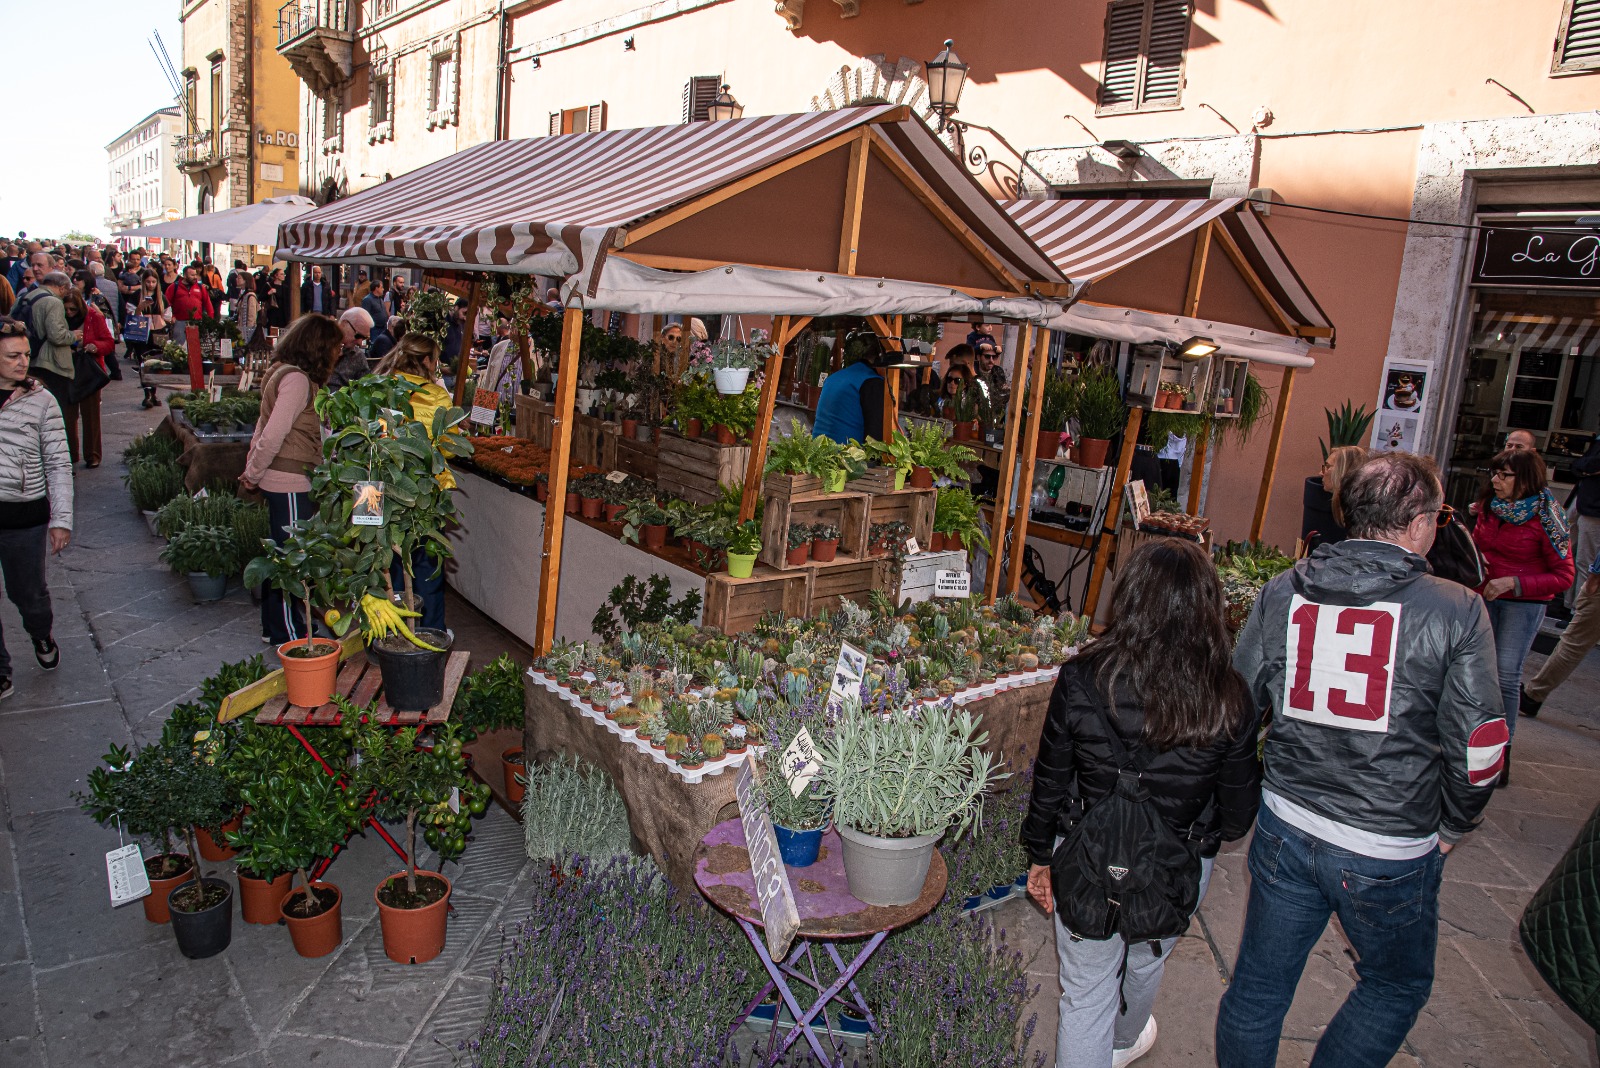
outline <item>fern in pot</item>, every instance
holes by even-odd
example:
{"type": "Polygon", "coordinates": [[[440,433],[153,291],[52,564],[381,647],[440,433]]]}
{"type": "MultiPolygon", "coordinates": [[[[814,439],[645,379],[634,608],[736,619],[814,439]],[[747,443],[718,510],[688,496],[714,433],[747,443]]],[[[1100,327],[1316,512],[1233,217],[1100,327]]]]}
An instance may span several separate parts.
{"type": "Polygon", "coordinates": [[[851,697],[843,703],[831,734],[817,742],[822,790],[831,802],[843,849],[843,859],[851,894],[870,905],[889,906],[909,904],[921,895],[937,842],[948,832],[962,833],[981,812],[984,790],[1006,775],[998,771],[993,756],[980,748],[987,740],[971,713],[941,702],[913,712],[880,716],[851,697]]]}

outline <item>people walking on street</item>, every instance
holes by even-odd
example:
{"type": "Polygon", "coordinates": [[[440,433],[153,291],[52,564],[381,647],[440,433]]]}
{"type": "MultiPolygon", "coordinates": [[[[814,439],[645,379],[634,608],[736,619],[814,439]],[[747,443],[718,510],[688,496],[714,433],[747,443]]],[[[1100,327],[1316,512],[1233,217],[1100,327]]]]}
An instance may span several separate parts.
{"type": "Polygon", "coordinates": [[[73,463],[77,462],[76,429],[77,407],[70,397],[76,370],[74,348],[83,337],[81,327],[75,330],[68,326],[64,300],[71,287],[70,279],[63,272],[49,271],[42,276],[37,287],[16,303],[13,310],[26,327],[33,352],[31,370],[33,377],[43,383],[55,398],[68,431],[68,441],[73,463]]]}
{"type": "MultiPolygon", "coordinates": [[[[1573,582],[1574,564],[1564,512],[1548,488],[1545,463],[1536,451],[1508,448],[1490,462],[1490,479],[1479,499],[1473,538],[1484,561],[1486,581],[1480,592],[1487,604],[1495,639],[1499,688],[1510,734],[1514,736],[1524,664],[1551,601],[1565,591],[1573,582]]],[[[1511,759],[1508,753],[1501,785],[1509,784],[1511,759]]]]}
{"type": "Polygon", "coordinates": [[[157,404],[156,387],[148,384],[142,366],[144,360],[159,355],[169,336],[168,331],[171,319],[170,309],[166,302],[157,270],[146,267],[140,273],[135,305],[138,314],[147,318],[148,335],[144,341],[128,341],[127,352],[130,362],[139,369],[143,394],[140,407],[147,409],[157,404]]]}
{"type": "Polygon", "coordinates": [[[281,330],[289,324],[289,306],[290,294],[285,282],[284,270],[277,266],[267,273],[257,288],[257,294],[267,326],[281,330]]]}
{"type": "Polygon", "coordinates": [[[82,269],[74,274],[74,284],[88,306],[98,312],[102,319],[110,340],[110,345],[97,347],[97,357],[102,368],[111,379],[121,379],[121,373],[115,357],[115,347],[118,328],[118,321],[114,310],[118,302],[114,284],[110,284],[113,292],[109,299],[98,284],[105,280],[95,275],[91,269],[82,269]]]}
{"type": "Polygon", "coordinates": [[[171,312],[173,340],[186,345],[186,331],[188,323],[203,318],[215,317],[215,308],[212,302],[210,292],[200,279],[199,270],[195,265],[184,267],[181,279],[168,285],[164,295],[171,312]]]}
{"type": "Polygon", "coordinates": [[[367,359],[367,348],[374,324],[364,309],[351,308],[340,314],[337,321],[343,337],[342,353],[326,383],[330,389],[337,390],[367,375],[370,371],[367,359]]]}
{"type": "Polygon", "coordinates": [[[1260,764],[1256,754],[1257,717],[1232,662],[1221,585],[1209,556],[1194,543],[1161,538],[1141,545],[1118,575],[1112,596],[1112,622],[1100,638],[1062,667],[1052,695],[1035,765],[1032,797],[1020,836],[1030,856],[1029,895],[1054,917],[1061,991],[1055,1064],[1061,1068],[1121,1068],[1150,1050],[1158,1028],[1151,1012],[1169,953],[1203,898],[1220,843],[1244,837],[1253,825],[1260,797],[1260,764]],[[1073,928],[1077,893],[1087,889],[1091,907],[1103,912],[1115,888],[1104,886],[1098,873],[1061,867],[1084,863],[1073,834],[1088,835],[1097,810],[1125,798],[1123,782],[1135,774],[1172,852],[1145,873],[1182,905],[1169,909],[1176,928],[1163,937],[1127,940],[1125,927],[1110,933],[1073,928]]]}
{"type": "MultiPolygon", "coordinates": [[[[282,545],[295,525],[314,514],[309,473],[322,459],[321,424],[313,405],[318,389],[326,382],[342,348],[343,336],[336,322],[328,316],[308,315],[296,320],[278,339],[262,382],[260,412],[240,483],[247,489],[260,490],[267,502],[271,538],[282,545]]],[[[263,639],[280,646],[293,639],[307,637],[304,620],[276,588],[266,586],[261,593],[263,639]]]]}
{"type": "Polygon", "coordinates": [[[321,265],[312,265],[307,280],[301,284],[301,298],[300,311],[302,315],[315,313],[333,316],[337,314],[337,307],[332,286],[324,277],[321,265]]]}
{"type": "Polygon", "coordinates": [[[1531,679],[1523,685],[1519,698],[1519,714],[1536,717],[1550,694],[1564,682],[1593,648],[1600,644],[1600,552],[1589,565],[1571,621],[1563,631],[1556,647],[1531,679]]]}
{"type": "MultiPolygon", "coordinates": [[[[7,596],[18,609],[41,667],[51,671],[59,665],[59,650],[52,636],[53,616],[46,576],[46,552],[60,553],[69,543],[73,524],[73,476],[62,418],[53,395],[29,374],[30,343],[27,328],[15,319],[0,318],[0,575],[7,596]]],[[[0,632],[0,700],[13,693],[12,662],[0,632]]]]}
{"type": "Polygon", "coordinates": [[[99,467],[102,456],[102,442],[100,416],[100,392],[109,378],[104,358],[105,353],[114,349],[115,342],[104,317],[98,307],[88,302],[79,289],[68,290],[64,303],[68,328],[80,332],[82,337],[75,351],[75,375],[71,395],[76,398],[75,414],[66,421],[70,448],[74,462],[81,459],[87,469],[99,467]],[[85,375],[86,362],[91,360],[98,374],[85,375]]]}
{"type": "MultiPolygon", "coordinates": [[[[1572,462],[1570,469],[1576,481],[1569,512],[1572,541],[1575,547],[1575,559],[1580,565],[1600,554],[1600,435],[1589,444],[1583,456],[1572,462]]],[[[1580,574],[1574,584],[1566,593],[1566,603],[1575,611],[1584,586],[1584,577],[1580,574]]]]}
{"type": "Polygon", "coordinates": [[[1357,956],[1357,984],[1319,1040],[1313,1064],[1386,1066],[1399,1048],[1431,992],[1438,935],[1438,897],[1445,854],[1474,827],[1491,794],[1510,737],[1496,686],[1494,637],[1482,599],[1463,586],[1430,575],[1424,557],[1434,538],[1444,493],[1432,460],[1400,451],[1376,455],[1344,480],[1340,495],[1351,538],[1317,550],[1265,586],[1238,640],[1234,658],[1256,707],[1273,718],[1264,745],[1263,801],[1249,853],[1250,891],[1238,959],[1216,1024],[1216,1059],[1224,1068],[1267,1068],[1278,1063],[1280,1033],[1308,955],[1334,913],[1357,956]]]}
{"type": "Polygon", "coordinates": [[[367,311],[374,324],[382,324],[388,321],[389,315],[388,305],[384,298],[384,283],[380,280],[374,280],[368,284],[368,291],[361,299],[360,306],[367,311]]]}

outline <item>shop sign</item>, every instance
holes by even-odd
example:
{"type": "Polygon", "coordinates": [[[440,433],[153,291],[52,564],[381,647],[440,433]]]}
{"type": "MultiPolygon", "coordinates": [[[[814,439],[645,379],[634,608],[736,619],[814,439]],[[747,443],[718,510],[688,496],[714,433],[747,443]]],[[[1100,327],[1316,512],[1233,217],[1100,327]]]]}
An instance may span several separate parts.
{"type": "Polygon", "coordinates": [[[298,131],[270,130],[263,128],[256,128],[255,135],[257,144],[262,145],[277,146],[294,148],[298,146],[298,131]]]}
{"type": "Polygon", "coordinates": [[[1600,228],[1486,228],[1481,232],[1472,281],[1477,284],[1498,285],[1537,283],[1547,285],[1600,287],[1600,228]]]}
{"type": "Polygon", "coordinates": [[[1424,449],[1427,424],[1427,394],[1432,376],[1433,362],[1390,358],[1385,361],[1372,431],[1371,447],[1378,451],[1397,451],[1420,452],[1424,449]]]}

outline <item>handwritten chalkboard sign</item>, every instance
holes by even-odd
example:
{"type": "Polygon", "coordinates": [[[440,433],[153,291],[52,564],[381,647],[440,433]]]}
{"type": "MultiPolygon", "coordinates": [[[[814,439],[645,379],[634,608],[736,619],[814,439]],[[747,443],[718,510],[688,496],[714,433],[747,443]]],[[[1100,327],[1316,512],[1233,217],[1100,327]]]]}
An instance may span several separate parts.
{"type": "Polygon", "coordinates": [[[735,786],[741,822],[747,845],[752,876],[762,916],[765,940],[769,954],[777,961],[784,960],[799,928],[799,918],[785,866],[780,856],[765,797],[754,761],[746,760],[740,763],[735,786]]]}
{"type": "Polygon", "coordinates": [[[1479,284],[1500,285],[1536,282],[1546,285],[1591,287],[1600,285],[1600,229],[1578,227],[1562,228],[1488,228],[1482,231],[1474,264],[1473,281],[1479,284]]]}

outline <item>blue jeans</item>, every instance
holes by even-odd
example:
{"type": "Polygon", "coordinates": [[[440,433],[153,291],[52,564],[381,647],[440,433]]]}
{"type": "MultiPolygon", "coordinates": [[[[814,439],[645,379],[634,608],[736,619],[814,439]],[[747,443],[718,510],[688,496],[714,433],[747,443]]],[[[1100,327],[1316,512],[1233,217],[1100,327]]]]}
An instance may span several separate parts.
{"type": "Polygon", "coordinates": [[[1545,615],[1546,605],[1542,602],[1515,601],[1502,598],[1486,602],[1495,639],[1498,681],[1509,733],[1514,734],[1520,703],[1520,691],[1524,664],[1545,615]]]}
{"type": "Polygon", "coordinates": [[[1369,1068],[1386,1065],[1399,1048],[1431,993],[1438,936],[1438,899],[1444,858],[1437,848],[1419,859],[1401,861],[1381,860],[1341,850],[1282,821],[1262,803],[1249,856],[1251,886],[1243,935],[1232,982],[1222,998],[1216,1028],[1216,1058],[1222,1068],[1272,1068],[1277,1062],[1280,1033],[1307,958],[1326,926],[1330,912],[1337,915],[1359,958],[1357,984],[1324,1033],[1311,1060],[1312,1068],[1369,1068]]]}
{"type": "MultiPolygon", "coordinates": [[[[412,591],[417,600],[417,608],[423,615],[413,624],[441,631],[445,629],[445,605],[443,563],[433,560],[422,548],[414,552],[412,559],[412,591]]],[[[391,581],[396,592],[403,591],[404,571],[400,558],[397,554],[391,567],[391,581]]]]}

